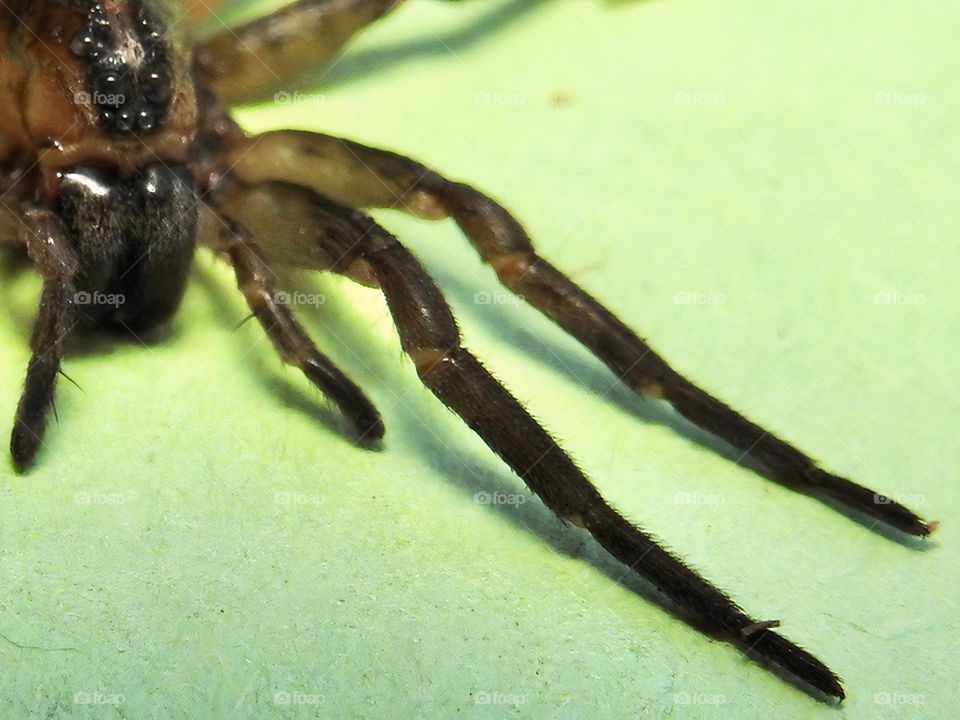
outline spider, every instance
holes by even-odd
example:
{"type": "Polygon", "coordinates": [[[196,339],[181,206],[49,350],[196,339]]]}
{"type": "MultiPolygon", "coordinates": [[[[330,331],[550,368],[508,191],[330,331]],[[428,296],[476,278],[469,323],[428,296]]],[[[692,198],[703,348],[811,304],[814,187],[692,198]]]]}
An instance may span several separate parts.
{"type": "Polygon", "coordinates": [[[300,130],[246,134],[227,112],[231,105],[261,97],[277,80],[331,60],[359,32],[400,5],[399,0],[302,0],[204,41],[192,42],[185,29],[206,6],[163,0],[8,0],[0,11],[0,157],[3,163],[0,243],[23,248],[43,281],[31,356],[11,438],[12,463],[23,473],[39,453],[68,336],[82,326],[97,326],[138,333],[165,324],[178,309],[196,248],[206,246],[230,264],[251,312],[286,363],[299,369],[346,417],[358,438],[380,440],[385,425],[370,399],[314,345],[275,285],[273,268],[282,266],[337,273],[382,291],[407,355],[424,385],[471,428],[561,520],[587,530],[608,553],[653,585],[696,625],[780,669],[814,696],[842,701],[845,694],[837,675],[819,660],[775,631],[778,621],[756,619],[607,503],[586,475],[465,346],[442,292],[399,240],[359,209],[391,208],[425,219],[452,219],[504,285],[580,341],[638,396],[668,401],[684,417],[756,460],[775,481],[842,505],[908,534],[925,537],[937,527],[898,503],[821,468],[802,451],[758,426],[675,371],[634,331],[537,253],[521,224],[502,206],[480,191],[404,156],[335,137],[300,130]]]}

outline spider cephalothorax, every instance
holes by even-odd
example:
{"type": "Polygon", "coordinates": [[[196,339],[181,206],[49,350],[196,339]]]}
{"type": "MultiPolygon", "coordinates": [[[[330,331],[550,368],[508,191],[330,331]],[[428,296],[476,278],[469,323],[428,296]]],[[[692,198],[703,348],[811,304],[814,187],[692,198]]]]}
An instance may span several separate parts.
{"type": "Polygon", "coordinates": [[[630,328],[538,254],[523,228],[502,206],[469,185],[452,180],[406,157],[330,136],[290,130],[247,136],[225,112],[228,103],[261,96],[281,75],[333,57],[355,33],[400,4],[395,0],[306,0],[193,46],[173,28],[182,25],[185,8],[174,2],[49,0],[4,4],[0,12],[0,161],[3,167],[0,242],[24,247],[44,281],[30,361],[10,445],[17,469],[27,469],[40,451],[67,335],[83,322],[134,330],[156,326],[177,310],[197,244],[206,246],[230,263],[249,307],[286,362],[299,368],[347,417],[358,436],[377,439],[385,433],[381,417],[368,397],[317,349],[278,294],[271,268],[280,265],[332,271],[382,290],[406,351],[424,385],[469,425],[560,518],[587,529],[610,554],[652,583],[700,625],[786,670],[816,692],[840,699],[845,694],[836,675],[820,661],[774,631],[776,621],[758,621],[613,509],[555,441],[461,343],[459,330],[440,290],[408,249],[358,208],[393,208],[427,219],[451,218],[504,284],[583,343],[638,395],[667,400],[683,415],[755,459],[773,479],[810,494],[824,496],[909,534],[926,537],[935,527],[901,505],[819,467],[804,453],[754,424],[676,372],[630,328]]]}

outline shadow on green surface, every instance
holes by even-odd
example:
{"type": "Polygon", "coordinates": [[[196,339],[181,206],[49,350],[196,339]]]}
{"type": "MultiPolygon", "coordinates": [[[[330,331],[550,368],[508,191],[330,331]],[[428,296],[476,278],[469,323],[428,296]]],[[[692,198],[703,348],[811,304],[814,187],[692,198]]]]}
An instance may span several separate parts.
{"type": "Polygon", "coordinates": [[[392,67],[409,64],[417,60],[456,55],[461,52],[465,53],[482,42],[494,39],[498,32],[556,0],[513,0],[503,5],[496,7],[476,21],[467,26],[440,36],[435,35],[389,44],[383,47],[354,51],[348,50],[328,65],[320,65],[296,77],[279,79],[275,85],[262,93],[259,99],[262,103],[270,101],[278,90],[290,91],[291,86],[299,88],[334,88],[372,74],[386,72],[392,67]]]}
{"type": "Polygon", "coordinates": [[[419,59],[452,56],[469,51],[481,42],[494,39],[497,32],[550,4],[556,0],[514,0],[496,8],[468,26],[440,36],[434,35],[372,49],[349,52],[326,71],[311,72],[301,78],[308,84],[314,86],[334,87],[374,73],[386,71],[392,66],[407,64],[419,59]]]}

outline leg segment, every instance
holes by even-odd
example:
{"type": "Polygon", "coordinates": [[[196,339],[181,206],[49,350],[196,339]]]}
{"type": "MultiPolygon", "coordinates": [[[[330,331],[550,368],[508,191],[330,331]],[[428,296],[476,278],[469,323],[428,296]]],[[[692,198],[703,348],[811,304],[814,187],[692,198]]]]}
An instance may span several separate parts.
{"type": "Polygon", "coordinates": [[[355,34],[399,5],[403,0],[300,0],[273,13],[217,35],[201,43],[196,52],[197,70],[219,98],[227,104],[253,101],[277,86],[283,80],[327,62],[337,55],[355,34]]]}
{"type": "Polygon", "coordinates": [[[936,528],[936,523],[925,522],[905,507],[851,481],[825,471],[803,452],[753,423],[673,370],[643,339],[547,261],[539,257],[522,226],[499,204],[467,185],[450,181],[411,159],[333,137],[298,131],[280,131],[242,140],[230,154],[236,174],[248,181],[282,180],[300,183],[349,206],[395,208],[427,219],[453,217],[483,259],[494,268],[503,283],[583,343],[629,387],[641,396],[666,399],[685,417],[765,465],[776,480],[807,493],[827,496],[911,535],[926,536],[936,528]]]}
{"type": "Polygon", "coordinates": [[[76,322],[73,313],[74,288],[73,280],[80,267],[61,224],[50,211],[43,209],[32,209],[27,211],[22,228],[24,240],[31,258],[44,280],[38,315],[31,342],[32,355],[28,368],[23,392],[17,410],[11,441],[11,452],[15,466],[20,473],[29,466],[41,446],[49,412],[54,402],[55,388],[63,354],[63,341],[76,322]]]}
{"type": "Polygon", "coordinates": [[[423,384],[485,441],[559,517],[587,529],[602,546],[627,567],[647,579],[706,628],[776,664],[823,693],[842,698],[844,693],[837,677],[816,658],[770,630],[771,624],[750,619],[732,600],[616,512],[554,440],[461,344],[458,328],[441,292],[420,264],[397,240],[366,216],[316,196],[306,189],[277,182],[237,190],[222,199],[228,215],[262,203],[268,198],[291,214],[312,217],[311,240],[320,243],[324,256],[335,258],[333,269],[350,275],[367,274],[381,287],[399,333],[403,349],[413,361],[423,384]]]}
{"type": "Polygon", "coordinates": [[[358,439],[377,440],[384,436],[384,428],[380,415],[363,391],[341,372],[328,357],[319,352],[287,306],[283,304],[272,283],[270,269],[250,240],[238,226],[228,223],[221,231],[216,241],[216,249],[228,257],[235,270],[239,287],[243,293],[251,310],[286,363],[298,367],[310,381],[334,402],[351,423],[358,439]]]}

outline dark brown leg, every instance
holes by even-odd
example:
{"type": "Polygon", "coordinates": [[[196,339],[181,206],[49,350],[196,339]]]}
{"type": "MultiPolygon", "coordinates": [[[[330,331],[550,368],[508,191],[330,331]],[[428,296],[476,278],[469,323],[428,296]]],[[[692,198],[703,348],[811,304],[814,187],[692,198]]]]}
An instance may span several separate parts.
{"type": "Polygon", "coordinates": [[[827,496],[911,535],[926,536],[936,528],[936,523],[923,521],[909,509],[869,489],[821,469],[803,452],[752,422],[673,370],[643,339],[547,261],[539,257],[524,229],[503,207],[466,184],[452,182],[411,159],[329,136],[297,131],[280,131],[240,141],[230,155],[236,174],[248,181],[282,180],[302,184],[349,206],[395,208],[425,218],[453,217],[486,263],[490,264],[504,284],[583,343],[629,387],[641,396],[666,399],[684,416],[766,466],[776,480],[807,493],[827,496]]]}
{"type": "Polygon", "coordinates": [[[328,62],[337,55],[356,33],[400,5],[403,0],[300,0],[273,13],[217,35],[201,43],[196,51],[196,67],[201,76],[223,103],[232,104],[262,100],[264,94],[276,88],[283,80],[295,78],[300,73],[328,62]]]}
{"type": "Polygon", "coordinates": [[[36,322],[31,342],[32,355],[28,368],[23,392],[17,410],[11,441],[11,452],[16,469],[21,472],[27,469],[35,457],[41,445],[49,412],[54,402],[55,388],[63,354],[63,342],[75,323],[72,310],[74,299],[73,279],[78,271],[77,260],[68,242],[61,224],[52,213],[44,209],[27,210],[22,229],[22,236],[32,260],[43,279],[43,288],[36,322]]]}
{"type": "Polygon", "coordinates": [[[368,276],[381,287],[400,335],[402,347],[414,363],[422,383],[486,442],[559,517],[586,529],[609,553],[653,584],[706,628],[778,665],[823,693],[842,699],[844,693],[837,677],[821,662],[770,629],[771,623],[756,623],[728,597],[612,509],[578,467],[508,391],[501,386],[461,344],[459,330],[441,292],[410,252],[368,217],[317,196],[306,189],[273,182],[256,187],[239,188],[221,198],[228,214],[271,203],[293,216],[312,217],[309,240],[319,243],[324,256],[336,259],[332,268],[347,274],[368,276]]]}
{"type": "Polygon", "coordinates": [[[288,307],[281,302],[272,281],[272,272],[243,230],[231,223],[226,223],[217,237],[215,248],[227,256],[234,268],[239,286],[251,310],[271,340],[285,362],[299,368],[310,381],[335,403],[351,423],[359,440],[378,440],[384,436],[384,428],[380,415],[363,391],[341,372],[328,357],[319,352],[288,307]]]}

